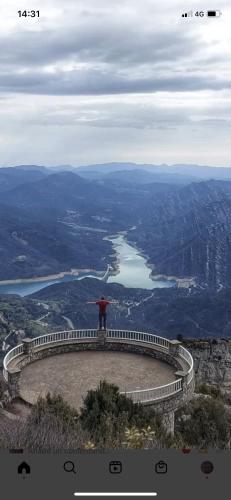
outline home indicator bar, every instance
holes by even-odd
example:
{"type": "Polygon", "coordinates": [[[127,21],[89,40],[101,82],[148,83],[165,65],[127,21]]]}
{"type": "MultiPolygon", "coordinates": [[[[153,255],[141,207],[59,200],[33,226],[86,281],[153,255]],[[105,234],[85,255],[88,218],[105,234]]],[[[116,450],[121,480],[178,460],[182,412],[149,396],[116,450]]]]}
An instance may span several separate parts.
{"type": "Polygon", "coordinates": [[[155,492],[145,492],[141,493],[129,492],[105,492],[89,493],[83,492],[85,493],[77,492],[73,494],[76,497],[82,497],[86,498],[86,497],[90,498],[101,497],[110,497],[119,498],[124,497],[128,498],[128,497],[132,498],[136,497],[137,498],[150,498],[157,497],[157,493],[155,492]]]}

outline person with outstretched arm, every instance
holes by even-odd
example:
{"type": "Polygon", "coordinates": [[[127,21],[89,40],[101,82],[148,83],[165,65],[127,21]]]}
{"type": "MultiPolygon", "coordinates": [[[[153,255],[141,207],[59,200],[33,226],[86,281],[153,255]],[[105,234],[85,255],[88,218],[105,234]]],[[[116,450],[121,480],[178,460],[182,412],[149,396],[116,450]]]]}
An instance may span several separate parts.
{"type": "Polygon", "coordinates": [[[108,301],[103,295],[100,300],[94,301],[90,301],[86,303],[89,304],[95,304],[99,306],[99,329],[106,329],[106,324],[107,316],[106,309],[109,304],[116,304],[120,302],[116,301],[108,301]],[[103,328],[102,328],[102,321],[104,325],[103,328]]]}

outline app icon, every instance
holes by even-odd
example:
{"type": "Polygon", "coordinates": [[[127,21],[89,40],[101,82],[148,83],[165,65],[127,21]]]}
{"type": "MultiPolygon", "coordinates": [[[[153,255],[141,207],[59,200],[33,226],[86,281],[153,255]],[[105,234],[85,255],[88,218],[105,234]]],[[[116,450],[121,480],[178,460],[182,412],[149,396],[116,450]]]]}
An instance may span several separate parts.
{"type": "Polygon", "coordinates": [[[70,461],[66,461],[63,466],[63,467],[66,473],[67,472],[74,472],[72,473],[76,474],[76,471],[74,462],[70,461]]]}
{"type": "Polygon", "coordinates": [[[202,461],[201,467],[201,471],[205,474],[207,475],[212,473],[214,469],[214,466],[212,462],[208,461],[204,461],[203,463],[202,461]]]}
{"type": "Polygon", "coordinates": [[[155,464],[155,472],[158,474],[166,474],[168,469],[167,463],[163,461],[159,461],[159,462],[155,464]]]}
{"type": "Polygon", "coordinates": [[[111,461],[109,464],[109,472],[112,474],[120,474],[122,471],[122,463],[119,461],[111,461]]]}
{"type": "Polygon", "coordinates": [[[24,462],[21,463],[18,467],[18,474],[23,476],[22,477],[24,478],[31,473],[31,469],[29,464],[24,461],[24,462]]]}

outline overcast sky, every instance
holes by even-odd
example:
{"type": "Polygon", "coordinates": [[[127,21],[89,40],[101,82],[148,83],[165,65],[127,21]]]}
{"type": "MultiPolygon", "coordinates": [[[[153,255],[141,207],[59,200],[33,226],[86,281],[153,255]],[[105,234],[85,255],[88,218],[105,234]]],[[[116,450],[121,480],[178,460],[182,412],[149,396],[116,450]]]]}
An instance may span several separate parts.
{"type": "Polygon", "coordinates": [[[48,165],[67,164],[78,165],[116,161],[133,161],[139,163],[194,163],[223,166],[231,166],[231,0],[190,1],[166,0],[30,0],[23,2],[12,0],[0,0],[0,166],[20,164],[39,164],[48,165]],[[216,19],[194,17],[189,19],[183,19],[180,14],[186,9],[220,8],[222,16],[216,19]],[[40,10],[40,18],[18,18],[19,2],[22,8],[40,10]]]}

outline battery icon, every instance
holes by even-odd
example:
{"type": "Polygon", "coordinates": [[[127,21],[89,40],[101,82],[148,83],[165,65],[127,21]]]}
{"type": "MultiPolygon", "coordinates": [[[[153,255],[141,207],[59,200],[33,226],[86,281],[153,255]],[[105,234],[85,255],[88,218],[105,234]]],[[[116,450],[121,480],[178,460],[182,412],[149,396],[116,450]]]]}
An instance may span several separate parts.
{"type": "Polygon", "coordinates": [[[223,13],[219,10],[211,10],[207,11],[207,16],[210,17],[220,17],[222,14],[223,13]]]}

